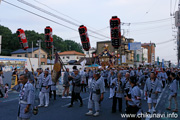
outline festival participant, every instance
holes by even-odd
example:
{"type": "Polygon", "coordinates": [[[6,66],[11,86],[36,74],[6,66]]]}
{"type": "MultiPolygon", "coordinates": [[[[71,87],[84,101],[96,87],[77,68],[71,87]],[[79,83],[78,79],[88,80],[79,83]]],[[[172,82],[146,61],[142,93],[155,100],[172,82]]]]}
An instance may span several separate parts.
{"type": "Polygon", "coordinates": [[[178,108],[177,95],[177,89],[178,91],[177,83],[177,79],[176,81],[175,76],[176,78],[175,73],[171,73],[170,75],[171,81],[169,88],[170,92],[169,99],[168,97],[169,102],[169,106],[168,106],[167,110],[171,110],[171,103],[173,98],[174,98],[175,104],[175,109],[171,111],[176,112],[178,112],[178,108]]]}
{"type": "Polygon", "coordinates": [[[40,103],[38,106],[39,107],[44,107],[42,106],[46,107],[48,107],[49,103],[49,94],[51,82],[51,78],[52,80],[50,73],[49,75],[49,70],[46,69],[42,80],[40,94],[39,93],[40,103]],[[45,99],[45,106],[44,106],[44,97],[45,99]]]}
{"type": "Polygon", "coordinates": [[[100,80],[103,78],[99,75],[101,74],[100,71],[96,71],[93,76],[94,78],[90,84],[90,89],[89,87],[90,91],[88,105],[89,112],[86,113],[86,115],[100,116],[99,115],[100,108],[99,101],[102,101],[104,97],[104,91],[105,93],[104,89],[105,90],[103,83],[103,80],[100,80]],[[95,107],[95,111],[96,111],[93,115],[93,106],[95,107]]]}
{"type": "Polygon", "coordinates": [[[145,89],[145,94],[147,97],[148,108],[149,108],[147,113],[150,114],[151,114],[151,108],[154,114],[155,113],[156,113],[155,107],[157,102],[158,94],[159,84],[160,84],[158,79],[156,77],[154,72],[151,72],[150,79],[149,77],[146,81],[144,91],[145,89]],[[153,104],[153,107],[150,106],[153,104]]]}

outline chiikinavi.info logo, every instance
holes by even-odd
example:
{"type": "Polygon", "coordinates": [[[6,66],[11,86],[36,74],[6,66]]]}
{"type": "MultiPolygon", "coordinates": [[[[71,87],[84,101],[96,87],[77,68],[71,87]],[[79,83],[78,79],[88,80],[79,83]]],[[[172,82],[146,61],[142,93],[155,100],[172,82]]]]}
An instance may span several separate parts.
{"type": "Polygon", "coordinates": [[[135,114],[121,114],[121,117],[124,118],[178,118],[178,114],[173,112],[174,113],[164,113],[166,112],[163,113],[159,114],[161,113],[153,114],[141,113],[137,115],[135,114]]]}

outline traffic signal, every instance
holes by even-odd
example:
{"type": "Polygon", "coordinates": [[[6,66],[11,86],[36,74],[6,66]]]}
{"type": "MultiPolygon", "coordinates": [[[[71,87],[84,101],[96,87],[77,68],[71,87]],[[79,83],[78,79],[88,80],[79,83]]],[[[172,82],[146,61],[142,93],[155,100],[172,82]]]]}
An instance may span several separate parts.
{"type": "Polygon", "coordinates": [[[25,33],[23,29],[19,28],[16,32],[17,36],[18,34],[18,39],[20,44],[22,48],[22,49],[26,50],[28,48],[28,44],[25,33]]]}
{"type": "Polygon", "coordinates": [[[45,38],[46,48],[50,49],[51,48],[53,47],[53,42],[52,29],[50,26],[47,26],[45,29],[45,38]]]}
{"type": "Polygon", "coordinates": [[[87,31],[87,28],[83,25],[81,25],[78,30],[79,32],[82,45],[82,46],[85,51],[89,51],[90,47],[91,49],[89,39],[87,31]]]}
{"type": "Polygon", "coordinates": [[[111,34],[111,40],[112,46],[116,49],[118,49],[120,47],[121,43],[121,28],[120,23],[121,23],[119,18],[117,16],[113,16],[110,20],[110,24],[111,34]]]}

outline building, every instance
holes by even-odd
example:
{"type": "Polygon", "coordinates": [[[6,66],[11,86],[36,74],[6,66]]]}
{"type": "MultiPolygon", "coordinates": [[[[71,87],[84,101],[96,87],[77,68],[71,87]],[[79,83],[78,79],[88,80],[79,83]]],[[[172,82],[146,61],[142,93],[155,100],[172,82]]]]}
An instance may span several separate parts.
{"type": "Polygon", "coordinates": [[[109,49],[109,53],[113,54],[111,55],[120,54],[120,57],[119,59],[118,62],[119,60],[121,61],[117,63],[119,64],[120,62],[120,64],[132,66],[134,65],[134,51],[130,50],[128,50],[128,43],[130,43],[134,42],[134,39],[130,38],[128,38],[128,39],[123,36],[122,35],[121,42],[121,47],[118,48],[120,49],[114,49],[114,48],[111,43],[111,41],[105,41],[97,42],[97,48],[96,55],[101,54],[103,51],[105,45],[108,45],[109,49]],[[121,56],[125,57],[126,61],[125,59],[125,63],[123,62],[122,64],[122,59],[120,59],[121,58],[123,57],[121,56]]]}
{"type": "Polygon", "coordinates": [[[87,58],[92,57],[93,53],[97,50],[93,47],[90,49],[88,50],[90,51],[85,51],[83,48],[83,51],[86,56],[85,57],[87,58]]]}
{"type": "Polygon", "coordinates": [[[148,63],[148,49],[141,47],[141,49],[137,50],[134,51],[134,57],[135,55],[134,61],[137,67],[140,65],[146,65],[144,64],[148,63]]]}
{"type": "Polygon", "coordinates": [[[148,49],[148,63],[153,64],[155,64],[155,47],[156,47],[155,43],[145,43],[141,45],[143,47],[147,49],[148,49]]]}
{"type": "MultiPolygon", "coordinates": [[[[24,57],[35,58],[39,58],[39,47],[34,47],[36,48],[31,49],[33,48],[29,48],[26,50],[20,49],[13,52],[11,52],[11,56],[14,57],[24,57]]],[[[40,63],[41,61],[41,65],[46,65],[47,63],[47,57],[48,53],[42,49],[40,51],[41,55],[40,53],[41,57],[40,55],[41,59],[40,63]]]]}
{"type": "Polygon", "coordinates": [[[79,52],[73,51],[63,51],[65,52],[58,53],[60,57],[64,64],[68,64],[69,61],[73,60],[74,61],[78,61],[82,58],[86,56],[85,54],[79,52]]]}
{"type": "Polygon", "coordinates": [[[35,71],[38,67],[38,58],[33,58],[21,57],[20,59],[20,57],[4,56],[0,56],[0,65],[3,69],[3,71],[10,71],[15,67],[19,70],[24,70],[24,68],[29,68],[27,69],[31,70],[31,66],[32,64],[32,66],[35,71]],[[31,65],[29,64],[31,63],[31,65]]]}

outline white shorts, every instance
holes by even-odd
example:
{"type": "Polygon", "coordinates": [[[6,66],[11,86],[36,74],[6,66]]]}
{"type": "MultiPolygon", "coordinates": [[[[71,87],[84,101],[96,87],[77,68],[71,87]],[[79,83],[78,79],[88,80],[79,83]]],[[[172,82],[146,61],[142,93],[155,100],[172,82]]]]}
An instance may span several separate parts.
{"type": "Polygon", "coordinates": [[[147,102],[148,103],[157,103],[157,99],[153,99],[148,97],[147,102]]]}

